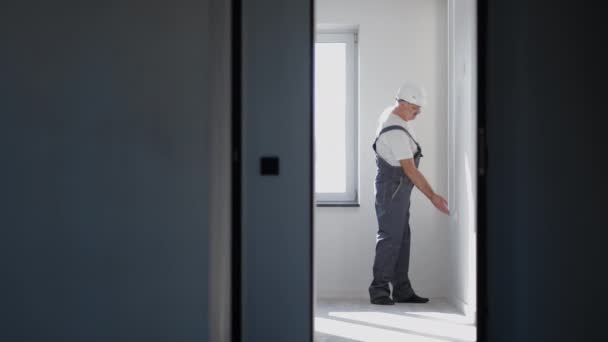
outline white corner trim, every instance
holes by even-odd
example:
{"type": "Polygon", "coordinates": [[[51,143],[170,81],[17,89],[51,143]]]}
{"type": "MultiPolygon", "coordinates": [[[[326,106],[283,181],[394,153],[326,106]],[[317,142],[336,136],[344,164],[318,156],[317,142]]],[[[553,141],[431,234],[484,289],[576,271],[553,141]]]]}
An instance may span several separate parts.
{"type": "Polygon", "coordinates": [[[471,305],[458,298],[453,297],[449,297],[445,299],[458,310],[458,312],[464,315],[468,318],[470,319],[470,321],[475,323],[476,307],[473,305],[471,305]]]}

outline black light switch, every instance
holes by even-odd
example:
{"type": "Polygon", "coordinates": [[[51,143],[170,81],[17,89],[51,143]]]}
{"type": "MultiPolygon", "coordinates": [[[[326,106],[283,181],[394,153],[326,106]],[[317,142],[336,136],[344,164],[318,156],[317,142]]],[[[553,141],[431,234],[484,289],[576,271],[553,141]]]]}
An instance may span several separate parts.
{"type": "Polygon", "coordinates": [[[279,158],[277,157],[262,157],[261,160],[260,169],[261,175],[279,175],[279,158]]]}

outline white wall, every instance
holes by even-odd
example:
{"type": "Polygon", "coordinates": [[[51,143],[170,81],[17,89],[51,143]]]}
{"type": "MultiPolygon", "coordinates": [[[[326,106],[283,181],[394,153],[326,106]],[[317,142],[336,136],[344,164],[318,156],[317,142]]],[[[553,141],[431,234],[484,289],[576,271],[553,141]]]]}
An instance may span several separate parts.
{"type": "MultiPolygon", "coordinates": [[[[315,208],[315,273],[316,293],[318,297],[368,297],[367,288],[371,280],[377,224],[375,215],[373,183],[376,171],[374,155],[371,146],[374,138],[377,117],[386,106],[391,105],[397,89],[404,80],[413,80],[424,85],[428,94],[428,104],[414,125],[425,156],[422,161],[421,170],[437,191],[447,196],[447,114],[448,106],[447,81],[447,0],[316,0],[316,24],[359,25],[359,61],[360,65],[359,98],[359,147],[360,181],[359,191],[361,206],[357,208],[315,208]]],[[[421,295],[435,297],[447,294],[448,240],[448,219],[439,213],[418,190],[414,190],[412,205],[412,248],[410,274],[415,290],[421,295]]]]}
{"type": "Polygon", "coordinates": [[[476,178],[477,167],[476,160],[476,55],[475,0],[449,0],[450,62],[449,82],[453,85],[454,92],[449,95],[450,116],[449,123],[450,148],[449,173],[450,185],[449,200],[452,204],[453,214],[450,218],[450,227],[448,235],[448,281],[451,285],[446,296],[470,315],[474,310],[476,302],[475,294],[476,288],[475,274],[476,252],[475,248],[476,204],[476,193],[477,189],[476,178]]]}

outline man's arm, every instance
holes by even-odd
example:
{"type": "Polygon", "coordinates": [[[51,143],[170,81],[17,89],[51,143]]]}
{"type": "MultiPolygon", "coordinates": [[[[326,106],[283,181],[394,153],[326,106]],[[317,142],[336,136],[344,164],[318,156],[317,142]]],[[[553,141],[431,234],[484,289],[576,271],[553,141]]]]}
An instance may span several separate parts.
{"type": "Polygon", "coordinates": [[[399,161],[403,170],[408,177],[414,184],[432,203],[437,209],[446,214],[449,215],[449,211],[447,205],[447,201],[441,196],[435,193],[430,185],[424,176],[417,168],[414,163],[413,159],[405,159],[399,161]]]}

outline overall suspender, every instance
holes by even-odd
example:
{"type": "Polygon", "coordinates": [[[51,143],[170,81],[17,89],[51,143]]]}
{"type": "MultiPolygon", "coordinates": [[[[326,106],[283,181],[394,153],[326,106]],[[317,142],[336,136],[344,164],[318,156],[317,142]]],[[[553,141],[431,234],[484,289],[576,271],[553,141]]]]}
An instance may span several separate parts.
{"type": "Polygon", "coordinates": [[[412,140],[416,145],[417,147],[417,155],[418,153],[420,157],[424,156],[422,154],[420,145],[418,143],[409,132],[409,131],[402,126],[398,125],[391,125],[393,126],[388,126],[382,129],[379,133],[374,142],[372,146],[374,151],[377,153],[376,148],[376,144],[380,136],[384,133],[394,130],[400,130],[406,133],[412,140]]]}

